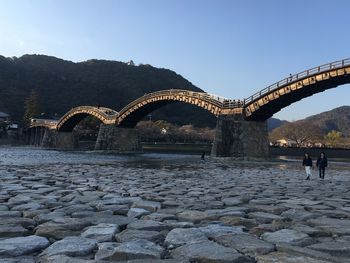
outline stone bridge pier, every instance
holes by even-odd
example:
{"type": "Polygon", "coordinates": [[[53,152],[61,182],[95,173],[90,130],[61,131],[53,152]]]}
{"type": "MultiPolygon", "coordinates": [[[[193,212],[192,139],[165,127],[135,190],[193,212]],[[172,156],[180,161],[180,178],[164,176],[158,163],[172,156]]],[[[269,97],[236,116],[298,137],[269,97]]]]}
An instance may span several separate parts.
{"type": "Polygon", "coordinates": [[[111,151],[128,153],[129,152],[141,152],[141,147],[139,135],[137,130],[133,128],[124,128],[118,127],[114,124],[101,124],[95,146],[95,150],[104,150],[111,151]]]}
{"type": "Polygon", "coordinates": [[[45,148],[60,149],[74,149],[79,147],[79,140],[77,135],[73,132],[60,132],[56,130],[51,129],[47,129],[44,134],[41,144],[41,146],[45,148]]]}
{"type": "Polygon", "coordinates": [[[218,157],[255,158],[267,158],[269,155],[269,146],[267,125],[267,121],[247,121],[244,119],[243,114],[226,114],[218,116],[215,136],[212,148],[211,156],[218,157]]]}
{"type": "Polygon", "coordinates": [[[33,128],[28,129],[27,136],[26,138],[27,144],[35,146],[41,146],[42,141],[45,133],[46,132],[46,128],[45,127],[37,126],[35,127],[31,127],[33,128]]]}

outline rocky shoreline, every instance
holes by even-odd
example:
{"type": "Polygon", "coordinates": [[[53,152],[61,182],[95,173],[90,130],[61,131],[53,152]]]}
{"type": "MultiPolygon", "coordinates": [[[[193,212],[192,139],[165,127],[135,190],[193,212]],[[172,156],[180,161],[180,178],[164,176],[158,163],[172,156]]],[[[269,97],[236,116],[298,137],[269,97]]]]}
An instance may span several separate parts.
{"type": "Polygon", "coordinates": [[[312,263],[341,262],[350,262],[350,169],[329,169],[324,182],[314,175],[311,181],[305,181],[304,172],[295,165],[281,164],[244,163],[235,165],[219,163],[212,161],[181,165],[165,165],[158,167],[118,164],[101,165],[84,164],[24,165],[1,165],[0,173],[0,263],[26,263],[39,262],[43,263],[142,262],[204,262],[256,262],[260,263],[277,262],[308,262],[312,263]]]}

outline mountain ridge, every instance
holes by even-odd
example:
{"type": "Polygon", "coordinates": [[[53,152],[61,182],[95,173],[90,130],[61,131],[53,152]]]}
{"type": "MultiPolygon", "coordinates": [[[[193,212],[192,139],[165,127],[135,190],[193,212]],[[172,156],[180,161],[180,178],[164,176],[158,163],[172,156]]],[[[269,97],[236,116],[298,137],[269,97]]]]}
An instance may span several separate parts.
{"type": "Polygon", "coordinates": [[[290,123],[294,123],[298,124],[302,123],[304,125],[313,125],[318,127],[321,129],[322,133],[326,134],[333,130],[341,132],[344,137],[350,137],[350,106],[345,105],[333,109],[306,117],[306,118],[295,121],[294,122],[282,121],[278,127],[278,125],[274,128],[269,130],[270,132],[277,128],[283,127],[283,125],[290,123]]]}
{"type": "MultiPolygon", "coordinates": [[[[147,93],[168,89],[182,89],[201,92],[203,91],[172,70],[141,64],[137,66],[118,61],[94,59],[81,62],[75,62],[45,55],[26,55],[8,58],[0,55],[0,98],[5,98],[0,100],[0,111],[8,112],[14,120],[21,121],[24,111],[24,102],[34,88],[38,93],[42,112],[51,115],[56,114],[61,116],[73,107],[84,105],[101,106],[108,107],[118,111],[132,101],[147,93]]],[[[188,104],[180,104],[176,106],[169,105],[152,113],[154,119],[166,119],[174,123],[183,124],[192,123],[199,126],[215,126],[216,118],[205,110],[188,104]]]]}

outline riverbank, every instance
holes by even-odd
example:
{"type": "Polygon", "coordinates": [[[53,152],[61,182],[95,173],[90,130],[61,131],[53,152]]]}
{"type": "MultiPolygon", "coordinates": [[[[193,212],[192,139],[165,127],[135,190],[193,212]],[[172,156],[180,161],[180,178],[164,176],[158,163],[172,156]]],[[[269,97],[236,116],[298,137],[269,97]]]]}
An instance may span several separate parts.
{"type": "Polygon", "coordinates": [[[233,162],[227,159],[208,159],[202,162],[197,156],[148,154],[133,156],[121,156],[22,149],[21,151],[0,149],[1,162],[0,171],[0,220],[0,262],[51,262],[89,263],[96,262],[170,262],[311,262],[315,263],[338,262],[349,262],[350,240],[350,179],[349,168],[334,164],[327,170],[326,179],[321,181],[315,174],[310,181],[305,181],[304,171],[294,162],[233,162]],[[28,160],[22,160],[23,156],[27,156],[28,160]]]}
{"type": "MultiPolygon", "coordinates": [[[[330,158],[345,159],[350,159],[350,149],[334,148],[302,148],[270,147],[270,157],[289,156],[302,157],[307,152],[315,158],[322,152],[325,152],[326,156],[330,158]]],[[[198,155],[204,151],[207,155],[210,154],[212,145],[210,144],[149,144],[143,143],[142,148],[144,152],[149,152],[172,153],[179,153],[196,154],[198,155]]]]}

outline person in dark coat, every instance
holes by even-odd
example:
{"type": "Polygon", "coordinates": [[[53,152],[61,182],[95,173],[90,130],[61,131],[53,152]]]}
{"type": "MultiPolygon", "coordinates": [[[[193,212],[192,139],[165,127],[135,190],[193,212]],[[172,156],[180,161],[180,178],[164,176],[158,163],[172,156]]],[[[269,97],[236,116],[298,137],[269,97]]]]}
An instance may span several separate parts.
{"type": "Polygon", "coordinates": [[[325,173],[325,168],[328,166],[328,162],[324,152],[321,152],[321,153],[317,161],[316,165],[319,169],[319,177],[322,179],[324,179],[325,173]]]}
{"type": "Polygon", "coordinates": [[[311,169],[313,165],[312,162],[312,158],[308,155],[310,154],[306,153],[305,154],[302,165],[305,167],[306,175],[307,175],[306,180],[310,180],[311,174],[311,169]]]}

